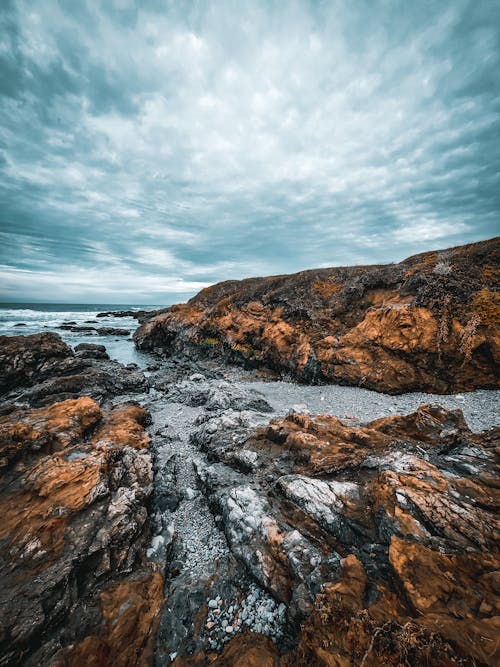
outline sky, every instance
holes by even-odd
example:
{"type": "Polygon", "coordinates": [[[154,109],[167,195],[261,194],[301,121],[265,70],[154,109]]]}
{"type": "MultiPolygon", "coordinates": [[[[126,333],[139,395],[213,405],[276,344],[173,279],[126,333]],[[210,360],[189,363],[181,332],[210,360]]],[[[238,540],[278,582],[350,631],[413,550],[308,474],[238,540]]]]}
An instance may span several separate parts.
{"type": "Polygon", "coordinates": [[[414,253],[490,238],[500,233],[500,2],[496,0],[416,0],[272,1],[72,0],[0,0],[0,300],[165,304],[183,301],[203,287],[221,280],[293,272],[308,268],[398,261],[414,253]]]}

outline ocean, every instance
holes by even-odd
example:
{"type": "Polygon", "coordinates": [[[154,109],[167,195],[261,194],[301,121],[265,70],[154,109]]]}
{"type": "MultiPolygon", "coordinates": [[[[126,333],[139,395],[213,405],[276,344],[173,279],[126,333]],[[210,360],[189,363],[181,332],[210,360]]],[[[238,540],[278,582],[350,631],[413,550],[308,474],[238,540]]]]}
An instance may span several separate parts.
{"type": "Polygon", "coordinates": [[[148,362],[147,356],[136,350],[130,336],[103,336],[94,332],[89,334],[58,329],[63,323],[70,322],[80,326],[111,327],[130,330],[131,335],[138,326],[137,320],[132,317],[110,317],[96,318],[97,313],[111,311],[138,310],[154,310],[166,305],[103,304],[52,304],[30,303],[0,303],[0,335],[23,335],[49,331],[57,332],[64,341],[73,347],[81,342],[91,342],[105,345],[110,357],[124,363],[136,363],[143,368],[148,362]]]}

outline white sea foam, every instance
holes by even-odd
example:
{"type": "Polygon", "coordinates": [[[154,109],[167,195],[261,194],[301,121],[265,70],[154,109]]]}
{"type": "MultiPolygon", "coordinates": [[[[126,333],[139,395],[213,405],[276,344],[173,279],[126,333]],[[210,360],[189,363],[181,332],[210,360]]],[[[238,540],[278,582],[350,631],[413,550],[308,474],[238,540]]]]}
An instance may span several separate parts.
{"type": "Polygon", "coordinates": [[[39,305],[32,307],[21,305],[0,304],[0,335],[26,335],[43,332],[53,331],[59,334],[63,340],[72,346],[82,342],[93,342],[105,345],[111,357],[117,359],[123,363],[134,362],[144,366],[146,362],[145,356],[135,350],[133,343],[128,337],[103,336],[95,332],[84,333],[65,330],[59,328],[64,322],[73,322],[78,326],[110,327],[126,329],[132,333],[138,326],[137,320],[132,317],[111,317],[96,318],[98,313],[103,312],[126,310],[154,309],[160,306],[115,306],[107,304],[99,305],[86,305],[78,306],[71,304],[67,306],[39,305]]]}

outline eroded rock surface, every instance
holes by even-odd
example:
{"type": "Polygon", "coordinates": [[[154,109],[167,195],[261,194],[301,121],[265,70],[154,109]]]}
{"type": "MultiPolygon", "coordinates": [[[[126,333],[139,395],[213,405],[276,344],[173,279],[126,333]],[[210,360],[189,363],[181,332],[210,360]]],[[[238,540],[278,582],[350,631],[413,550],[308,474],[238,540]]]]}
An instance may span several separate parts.
{"type": "Polygon", "coordinates": [[[100,402],[111,396],[144,390],[148,387],[146,378],[136,365],[125,366],[116,361],[110,360],[103,345],[79,344],[74,352],[56,333],[44,333],[25,336],[0,336],[0,395],[2,399],[4,412],[10,406],[20,403],[33,406],[48,405],[53,402],[88,394],[100,402]]]}
{"type": "MultiPolygon", "coordinates": [[[[200,642],[193,658],[183,653],[176,658],[175,665],[269,664],[274,666],[423,665],[497,665],[500,658],[498,643],[500,605],[498,535],[498,430],[476,435],[469,430],[459,410],[449,411],[437,405],[423,405],[413,414],[379,419],[361,426],[351,426],[330,415],[314,416],[294,413],[263,426],[261,417],[251,412],[204,413],[192,441],[208,457],[196,465],[199,484],[222,528],[232,555],[254,580],[286,609],[286,620],[276,644],[261,636],[254,620],[249,627],[241,618],[246,606],[236,603],[230,630],[235,636],[220,655],[210,654],[210,644],[200,642]]],[[[210,620],[211,600],[205,613],[210,628],[218,622],[210,620]]]]}
{"type": "Polygon", "coordinates": [[[151,564],[145,557],[151,531],[148,506],[153,487],[153,472],[149,438],[144,427],[148,420],[148,412],[136,405],[119,405],[106,411],[89,397],[65,400],[40,409],[18,409],[0,418],[0,552],[0,665],[119,665],[124,667],[151,663],[152,643],[163,600],[163,580],[160,567],[151,564]]]}
{"type": "Polygon", "coordinates": [[[68,374],[78,371],[83,367],[79,359],[76,359],[71,347],[64,343],[58,335],[53,333],[42,333],[25,336],[0,336],[0,392],[4,392],[19,386],[29,386],[58,374],[68,374]]]}
{"type": "Polygon", "coordinates": [[[498,664],[499,598],[497,432],[471,433],[458,404],[476,429],[494,425],[494,392],[484,391],[442,399],[449,409],[420,403],[433,399],[422,394],[392,397],[357,388],[304,386],[256,381],[254,374],[207,359],[176,356],[149,366],[146,376],[136,368],[109,361],[103,347],[84,343],[74,352],[66,345],[59,360],[30,364],[4,394],[9,401],[0,420],[0,544],[2,580],[6,582],[0,605],[0,665],[88,665],[222,666],[325,667],[493,665],[498,664]],[[375,418],[390,412],[399,416],[375,418]]]}
{"type": "Polygon", "coordinates": [[[223,282],[203,290],[186,304],[173,306],[162,313],[146,320],[134,335],[136,345],[143,350],[212,356],[255,367],[264,366],[304,382],[322,381],[361,386],[392,393],[420,390],[442,393],[498,386],[500,303],[498,293],[499,239],[487,241],[443,251],[420,254],[394,265],[351,267],[313,270],[291,275],[223,282]]]}

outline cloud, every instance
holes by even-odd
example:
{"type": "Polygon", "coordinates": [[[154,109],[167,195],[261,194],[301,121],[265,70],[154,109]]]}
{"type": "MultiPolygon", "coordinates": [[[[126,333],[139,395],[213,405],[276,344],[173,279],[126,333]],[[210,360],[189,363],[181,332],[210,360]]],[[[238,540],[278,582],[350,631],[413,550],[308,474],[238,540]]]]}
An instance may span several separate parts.
{"type": "Polygon", "coordinates": [[[45,0],[2,2],[0,42],[1,169],[0,190],[4,298],[168,302],[217,280],[292,271],[318,266],[397,260],[435,245],[450,246],[498,234],[500,203],[500,6],[485,0],[417,3],[355,1],[323,3],[294,0],[285,7],[275,3],[113,1],[104,3],[45,0]]]}

